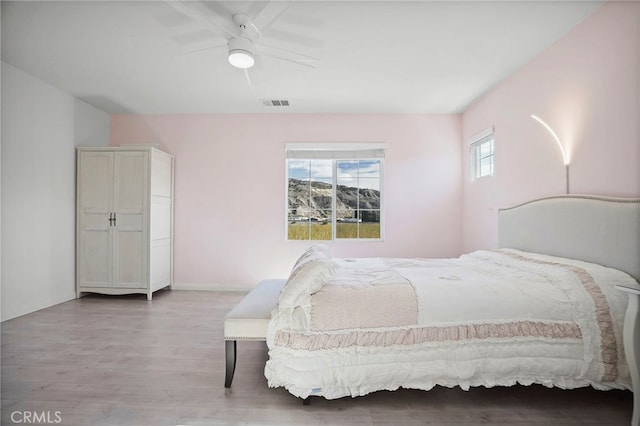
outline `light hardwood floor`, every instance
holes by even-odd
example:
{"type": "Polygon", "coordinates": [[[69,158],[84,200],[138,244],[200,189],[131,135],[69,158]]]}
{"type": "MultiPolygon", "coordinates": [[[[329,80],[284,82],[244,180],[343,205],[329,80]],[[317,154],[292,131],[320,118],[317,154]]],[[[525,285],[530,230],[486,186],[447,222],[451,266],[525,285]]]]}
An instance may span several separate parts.
{"type": "Polygon", "coordinates": [[[436,388],[428,392],[409,390],[375,393],[365,397],[329,401],[315,398],[308,407],[282,389],[269,389],[262,371],[267,357],[266,345],[262,342],[238,342],[239,359],[232,389],[224,389],[224,366],[223,317],[243,295],[238,293],[179,291],[162,291],[155,294],[152,302],[147,302],[144,295],[116,296],[92,295],[2,323],[2,425],[14,424],[11,420],[23,420],[23,412],[50,413],[50,420],[55,422],[57,411],[62,425],[92,426],[97,425],[294,425],[326,424],[345,425],[477,425],[481,424],[526,425],[630,425],[633,394],[625,391],[600,392],[589,388],[567,391],[538,386],[463,390],[436,388]]]}

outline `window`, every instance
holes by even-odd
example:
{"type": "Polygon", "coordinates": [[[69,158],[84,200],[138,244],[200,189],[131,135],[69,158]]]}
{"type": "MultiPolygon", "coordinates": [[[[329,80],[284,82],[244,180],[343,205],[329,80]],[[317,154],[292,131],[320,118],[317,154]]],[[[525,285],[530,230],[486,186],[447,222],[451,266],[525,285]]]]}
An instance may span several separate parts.
{"type": "Polygon", "coordinates": [[[382,239],[382,192],[384,149],[377,144],[287,144],[287,240],[336,240],[343,239],[376,240],[382,239]]]}
{"type": "Polygon", "coordinates": [[[493,129],[491,128],[472,138],[470,146],[470,153],[471,173],[472,179],[475,179],[486,176],[492,176],[494,172],[494,142],[493,129]]]}

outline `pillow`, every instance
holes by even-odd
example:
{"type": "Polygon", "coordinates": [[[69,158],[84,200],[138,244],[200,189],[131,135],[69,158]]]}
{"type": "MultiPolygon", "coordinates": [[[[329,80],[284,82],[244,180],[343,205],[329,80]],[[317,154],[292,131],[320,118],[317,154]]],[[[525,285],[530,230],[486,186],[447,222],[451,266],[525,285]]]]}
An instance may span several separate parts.
{"type": "Polygon", "coordinates": [[[323,244],[317,244],[310,247],[298,258],[293,267],[289,277],[280,294],[279,308],[286,309],[293,308],[299,305],[303,299],[319,289],[330,277],[333,273],[334,265],[331,259],[330,248],[323,244]]]}
{"type": "Polygon", "coordinates": [[[320,289],[333,275],[336,264],[329,258],[319,258],[304,263],[295,268],[280,294],[278,305],[278,310],[292,310],[296,307],[309,302],[309,297],[320,289]]]}
{"type": "Polygon", "coordinates": [[[323,244],[316,244],[316,245],[309,247],[298,259],[294,265],[289,276],[289,281],[293,278],[309,263],[314,262],[320,260],[326,260],[331,258],[330,248],[323,244]]]}

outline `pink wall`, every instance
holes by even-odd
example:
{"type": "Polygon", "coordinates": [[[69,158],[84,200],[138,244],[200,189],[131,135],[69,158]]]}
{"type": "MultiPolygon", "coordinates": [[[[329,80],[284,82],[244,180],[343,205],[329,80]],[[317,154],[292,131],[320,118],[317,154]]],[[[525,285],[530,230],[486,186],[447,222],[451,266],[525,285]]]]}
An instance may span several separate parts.
{"type": "Polygon", "coordinates": [[[640,2],[608,2],[582,23],[527,65],[494,89],[463,114],[463,251],[497,246],[497,209],[538,197],[565,193],[564,167],[559,149],[546,130],[530,118],[531,113],[540,116],[556,131],[571,156],[570,175],[572,193],[624,196],[640,196],[640,129],[638,123],[640,115],[640,2]],[[467,143],[473,135],[493,125],[495,130],[496,169],[493,177],[470,182],[467,143]]]}
{"type": "Polygon", "coordinates": [[[234,115],[183,115],[149,116],[122,115],[112,117],[111,144],[158,144],[176,157],[175,206],[175,283],[186,286],[195,284],[247,288],[266,277],[286,276],[297,257],[309,243],[285,241],[285,142],[385,142],[388,146],[385,163],[385,204],[386,237],[384,242],[332,242],[331,246],[336,256],[415,256],[448,257],[460,254],[461,170],[460,160],[461,120],[458,115],[288,115],[284,114],[234,115]]]}
{"type": "Polygon", "coordinates": [[[497,210],[532,198],[565,192],[564,168],[558,147],[544,129],[530,118],[531,113],[539,115],[554,127],[571,155],[571,192],[640,197],[640,123],[640,2],[608,2],[576,28],[469,108],[462,117],[453,115],[315,115],[311,114],[112,116],[111,145],[149,143],[158,144],[176,156],[175,255],[175,280],[178,285],[202,285],[246,288],[265,276],[285,276],[298,255],[310,243],[285,241],[285,142],[387,142],[385,179],[386,201],[386,237],[384,242],[331,242],[336,256],[412,256],[445,257],[497,245],[497,210]],[[496,163],[495,176],[470,182],[467,145],[470,136],[495,125],[496,163]]]}

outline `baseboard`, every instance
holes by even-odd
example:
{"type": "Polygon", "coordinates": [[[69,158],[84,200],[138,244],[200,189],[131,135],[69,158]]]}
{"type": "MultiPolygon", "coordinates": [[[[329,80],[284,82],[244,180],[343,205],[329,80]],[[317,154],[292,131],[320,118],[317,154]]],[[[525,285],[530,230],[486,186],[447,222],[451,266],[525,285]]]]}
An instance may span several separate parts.
{"type": "Polygon", "coordinates": [[[231,291],[236,292],[248,292],[256,286],[233,286],[221,284],[207,283],[174,283],[172,287],[173,290],[200,291],[214,291],[227,292],[231,291]]]}

